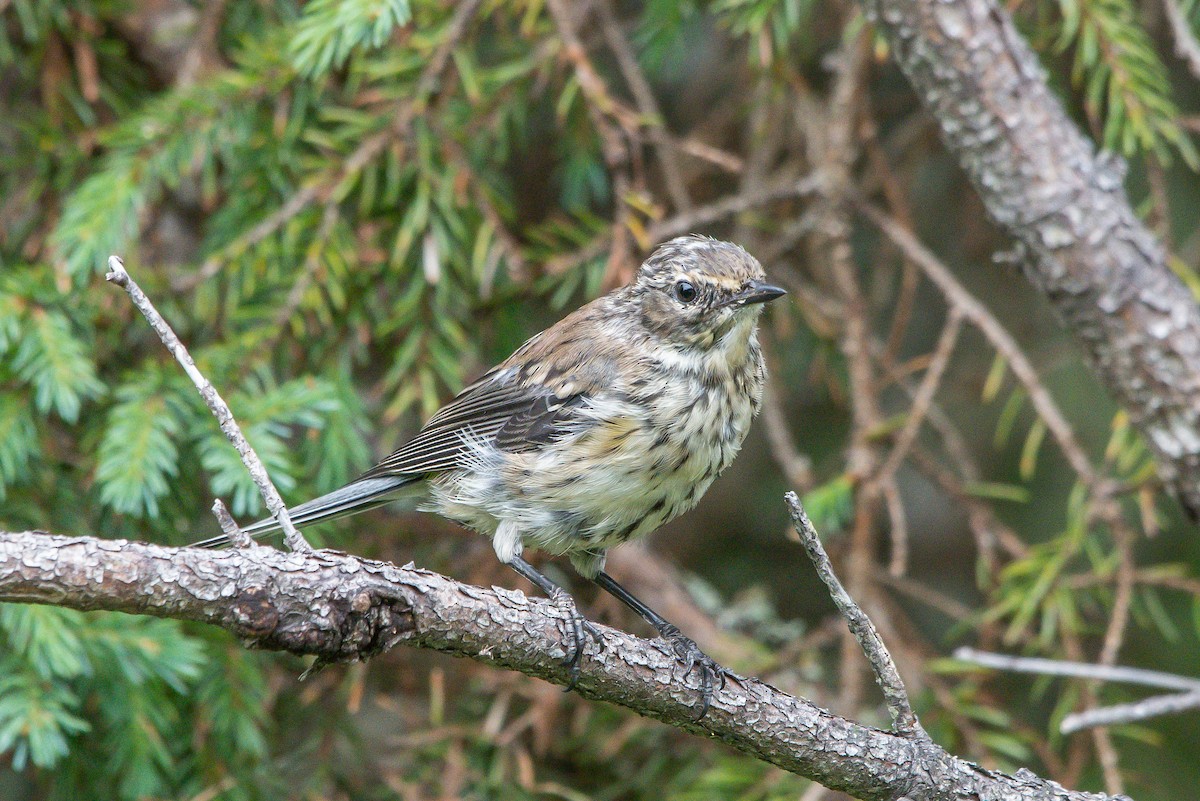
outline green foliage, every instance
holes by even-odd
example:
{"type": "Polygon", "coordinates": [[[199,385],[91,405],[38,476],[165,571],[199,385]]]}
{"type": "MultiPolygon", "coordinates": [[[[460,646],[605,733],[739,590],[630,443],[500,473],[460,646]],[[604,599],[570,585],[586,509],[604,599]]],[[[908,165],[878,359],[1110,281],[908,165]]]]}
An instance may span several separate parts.
{"type": "Polygon", "coordinates": [[[367,47],[380,48],[396,27],[406,25],[412,16],[407,0],[313,0],[305,5],[304,12],[289,43],[289,50],[294,65],[299,72],[307,77],[317,77],[335,68],[340,68],[354,50],[367,47]]]}
{"type": "Polygon", "coordinates": [[[96,374],[94,362],[89,358],[87,345],[78,337],[66,315],[58,310],[34,309],[25,317],[23,334],[13,351],[8,366],[17,378],[32,387],[35,406],[40,413],[55,411],[65,422],[73,423],[77,420],[84,401],[100,394],[104,389],[96,374]]]}
{"type": "Polygon", "coordinates": [[[761,62],[766,55],[773,59],[784,59],[795,57],[801,50],[792,43],[812,47],[813,37],[807,34],[815,4],[814,0],[717,0],[711,8],[719,19],[726,23],[733,34],[757,40],[760,44],[757,52],[751,51],[749,55],[752,61],[761,62]],[[762,51],[768,41],[771,49],[765,55],[762,51]]]}
{"type": "Polygon", "coordinates": [[[842,475],[807,492],[802,499],[803,505],[817,531],[824,536],[832,536],[842,531],[850,521],[853,515],[853,481],[848,475],[842,475]]]}
{"type": "Polygon", "coordinates": [[[104,747],[110,756],[104,770],[117,789],[117,797],[133,799],[160,793],[173,784],[174,747],[166,745],[181,734],[181,725],[170,711],[174,700],[191,687],[206,659],[198,642],[184,635],[178,623],[119,615],[92,615],[51,607],[7,604],[0,607],[0,653],[4,653],[0,683],[0,749],[10,751],[17,768],[27,761],[44,769],[81,759],[90,748],[104,747]]]}
{"type": "Polygon", "coordinates": [[[96,478],[100,489],[100,501],[120,513],[155,518],[159,513],[158,499],[169,493],[171,481],[179,474],[177,436],[181,428],[179,409],[172,409],[162,393],[166,376],[154,367],[132,376],[115,391],[116,403],[108,410],[108,418],[97,454],[96,478]]]}
{"type": "Polygon", "coordinates": [[[14,768],[21,770],[29,760],[38,767],[50,767],[69,753],[69,737],[88,730],[88,725],[78,714],[79,700],[65,687],[55,686],[48,689],[34,675],[6,669],[4,675],[0,677],[0,751],[10,752],[14,768]]]}
{"type": "Polygon", "coordinates": [[[1103,146],[1130,156],[1146,150],[1169,162],[1171,149],[1177,152],[1193,170],[1200,168],[1200,159],[1191,140],[1179,125],[1179,111],[1171,97],[1171,88],[1166,69],[1145,30],[1138,22],[1134,5],[1127,0],[1058,0],[1063,23],[1056,47],[1060,51],[1072,47],[1074,51],[1072,78],[1083,90],[1084,103],[1093,119],[1102,120],[1103,146]]]}
{"type": "Polygon", "coordinates": [[[33,461],[40,452],[33,411],[21,396],[4,392],[0,397],[0,502],[5,498],[7,486],[18,483],[31,469],[33,461]]]}

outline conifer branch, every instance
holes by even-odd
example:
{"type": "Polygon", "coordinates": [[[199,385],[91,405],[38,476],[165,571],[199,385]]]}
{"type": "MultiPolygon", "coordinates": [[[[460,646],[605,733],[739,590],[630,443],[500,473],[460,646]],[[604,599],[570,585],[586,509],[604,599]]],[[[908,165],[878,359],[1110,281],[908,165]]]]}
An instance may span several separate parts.
{"type": "MultiPolygon", "coordinates": [[[[286,553],[267,548],[218,551],[32,532],[0,533],[0,601],[48,604],[82,610],[106,610],[209,623],[235,633],[250,647],[316,656],[320,663],[362,660],[402,644],[466,657],[565,686],[570,679],[559,610],[550,602],[510,591],[469,586],[428,571],[326,551],[286,553]]],[[[576,689],[583,697],[614,703],[691,733],[718,738],[737,750],[867,801],[905,797],[913,801],[957,801],[963,797],[1010,801],[1116,801],[1112,796],[1069,790],[1024,770],[1012,775],[986,769],[953,756],[927,738],[902,736],[855,723],[751,678],[731,677],[715,694],[705,719],[695,722],[699,677],[685,674],[669,646],[598,625],[603,642],[587,642],[576,689]]]]}
{"type": "Polygon", "coordinates": [[[1200,515],[1200,386],[1200,309],[1184,284],[1168,267],[1164,250],[1133,212],[1123,188],[1124,166],[1114,155],[1097,155],[1094,145],[1079,132],[1047,85],[1043,69],[1004,8],[992,0],[863,0],[863,5],[889,42],[891,53],[941,127],[944,140],[969,175],[993,219],[1020,244],[1019,257],[1031,281],[1044,292],[1077,338],[1094,370],[1125,409],[1154,452],[1163,479],[1193,516],[1200,515]]]}

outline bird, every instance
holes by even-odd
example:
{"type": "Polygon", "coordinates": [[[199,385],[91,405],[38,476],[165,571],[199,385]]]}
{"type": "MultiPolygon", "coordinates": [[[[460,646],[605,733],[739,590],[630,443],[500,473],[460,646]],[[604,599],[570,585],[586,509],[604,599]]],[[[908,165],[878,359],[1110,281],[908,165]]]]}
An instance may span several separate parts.
{"type": "MultiPolygon", "coordinates": [[[[685,669],[684,678],[697,668],[701,673],[701,718],[708,710],[714,687],[724,683],[726,671],[677,628],[619,584],[604,569],[608,549],[643,536],[694,507],[710,485],[734,460],[760,407],[766,371],[756,329],[764,304],[787,293],[768,281],[760,263],[739,245],[694,234],[673,238],[652,251],[630,282],[588,303],[530,339],[437,411],[412,439],[348,485],[287,510],[298,528],[392,503],[442,516],[489,537],[498,560],[528,580],[556,604],[567,622],[569,689],[575,685],[586,636],[601,639],[569,594],[523,558],[527,548],[567,557],[578,573],[618,599],[654,627],[685,669]]],[[[270,517],[243,529],[255,538],[280,529],[270,517]]],[[[219,536],[196,545],[215,546],[228,541],[219,536]]]]}

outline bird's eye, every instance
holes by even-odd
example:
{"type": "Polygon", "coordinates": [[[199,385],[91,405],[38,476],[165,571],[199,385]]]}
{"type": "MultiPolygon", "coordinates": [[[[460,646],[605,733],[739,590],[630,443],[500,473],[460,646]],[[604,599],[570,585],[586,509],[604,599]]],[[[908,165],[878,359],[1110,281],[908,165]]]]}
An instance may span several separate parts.
{"type": "Polygon", "coordinates": [[[697,297],[697,291],[693,284],[687,281],[679,281],[674,288],[674,293],[679,300],[685,303],[690,303],[697,297]]]}

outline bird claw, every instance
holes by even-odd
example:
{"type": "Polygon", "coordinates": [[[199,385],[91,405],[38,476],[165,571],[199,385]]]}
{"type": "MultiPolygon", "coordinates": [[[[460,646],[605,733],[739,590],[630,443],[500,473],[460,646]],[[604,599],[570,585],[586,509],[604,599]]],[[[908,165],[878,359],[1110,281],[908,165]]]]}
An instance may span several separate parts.
{"type": "Polygon", "coordinates": [[[597,628],[580,613],[573,599],[566,591],[558,590],[551,598],[566,620],[568,630],[564,636],[571,638],[572,644],[568,652],[568,657],[563,664],[569,668],[570,679],[563,692],[570,692],[577,684],[580,673],[579,665],[585,646],[585,636],[589,636],[598,644],[602,642],[602,636],[597,628]]]}
{"type": "Polygon", "coordinates": [[[685,669],[683,676],[685,680],[694,671],[699,670],[701,679],[701,705],[699,713],[693,722],[698,722],[704,718],[710,707],[714,690],[725,688],[727,670],[701,650],[694,641],[682,634],[677,627],[669,624],[660,631],[660,637],[670,645],[678,660],[685,669]]]}

